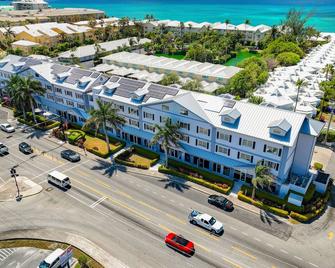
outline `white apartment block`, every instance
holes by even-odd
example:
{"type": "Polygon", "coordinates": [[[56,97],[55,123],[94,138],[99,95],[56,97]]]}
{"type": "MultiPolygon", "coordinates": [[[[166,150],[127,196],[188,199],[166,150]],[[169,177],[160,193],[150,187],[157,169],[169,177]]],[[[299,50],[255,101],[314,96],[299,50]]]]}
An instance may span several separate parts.
{"type": "Polygon", "coordinates": [[[256,164],[261,163],[269,167],[276,178],[275,191],[281,196],[285,196],[290,189],[304,193],[316,176],[309,170],[316,139],[324,124],[309,118],[303,114],[240,102],[206,94],[191,92],[141,81],[114,76],[110,77],[100,73],[62,65],[10,55],[0,61],[0,79],[3,89],[2,94],[5,94],[5,81],[12,75],[32,76],[42,84],[47,90],[45,96],[36,96],[36,101],[39,108],[59,115],[72,122],[82,125],[89,116],[88,109],[95,108],[97,99],[113,104],[125,118],[127,123],[119,131],[108,128],[109,134],[119,138],[156,151],[161,151],[160,145],[150,147],[149,143],[156,131],[156,125],[163,124],[166,119],[180,124],[183,136],[180,142],[180,147],[168,149],[170,157],[212,172],[231,179],[239,180],[249,183],[253,177],[256,164]]]}

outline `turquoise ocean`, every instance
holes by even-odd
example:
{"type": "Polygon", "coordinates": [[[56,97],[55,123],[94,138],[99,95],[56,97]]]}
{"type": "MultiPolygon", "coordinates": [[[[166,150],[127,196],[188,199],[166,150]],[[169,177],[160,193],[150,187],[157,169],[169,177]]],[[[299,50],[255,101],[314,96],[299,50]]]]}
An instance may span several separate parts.
{"type": "MultiPolygon", "coordinates": [[[[309,21],[309,24],[324,32],[335,32],[335,0],[215,0],[209,0],[205,1],[193,0],[115,0],[49,0],[49,5],[56,8],[72,7],[94,8],[104,10],[108,16],[113,16],[120,17],[127,16],[131,18],[142,18],[147,14],[153,14],[156,18],[200,22],[206,21],[211,22],[224,21],[228,19],[234,24],[243,23],[245,19],[249,19],[252,25],[259,24],[275,25],[280,23],[284,18],[288,10],[294,8],[301,10],[307,13],[312,13],[313,15],[309,21]]],[[[4,5],[10,3],[7,1],[0,1],[0,5],[4,5]]]]}

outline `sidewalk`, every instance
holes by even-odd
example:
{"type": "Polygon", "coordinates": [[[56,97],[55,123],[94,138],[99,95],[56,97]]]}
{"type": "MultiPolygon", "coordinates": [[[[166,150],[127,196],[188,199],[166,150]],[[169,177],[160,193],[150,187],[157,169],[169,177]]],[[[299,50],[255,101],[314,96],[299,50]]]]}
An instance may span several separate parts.
{"type": "Polygon", "coordinates": [[[105,267],[110,268],[126,268],[127,266],[119,260],[114,257],[104,250],[96,245],[92,242],[84,237],[74,234],[67,232],[63,232],[53,229],[37,229],[33,230],[19,230],[9,231],[1,233],[1,240],[14,239],[37,239],[55,241],[70,244],[76,247],[84,252],[101,264],[105,267]]]}

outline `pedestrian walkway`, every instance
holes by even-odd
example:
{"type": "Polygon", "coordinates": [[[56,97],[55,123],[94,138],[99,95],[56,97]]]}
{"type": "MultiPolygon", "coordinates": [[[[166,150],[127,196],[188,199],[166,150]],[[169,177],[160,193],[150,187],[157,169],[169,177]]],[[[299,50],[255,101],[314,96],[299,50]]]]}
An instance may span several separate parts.
{"type": "Polygon", "coordinates": [[[236,197],[241,188],[244,183],[243,181],[237,180],[239,181],[235,181],[234,184],[234,185],[231,191],[231,195],[235,197],[236,197]]]}
{"type": "Polygon", "coordinates": [[[0,250],[0,268],[1,266],[1,262],[3,261],[13,254],[16,250],[15,248],[3,248],[1,249],[0,250]]]}

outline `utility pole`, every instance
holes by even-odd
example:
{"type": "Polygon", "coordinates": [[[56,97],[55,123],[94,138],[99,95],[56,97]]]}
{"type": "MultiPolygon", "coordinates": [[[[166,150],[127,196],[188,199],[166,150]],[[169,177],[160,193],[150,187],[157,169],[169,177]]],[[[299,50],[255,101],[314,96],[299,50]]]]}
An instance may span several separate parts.
{"type": "Polygon", "coordinates": [[[18,185],[16,176],[17,176],[15,168],[11,168],[10,171],[12,177],[14,178],[17,190],[16,202],[17,201],[21,201],[22,197],[22,195],[20,193],[18,185]]]}

